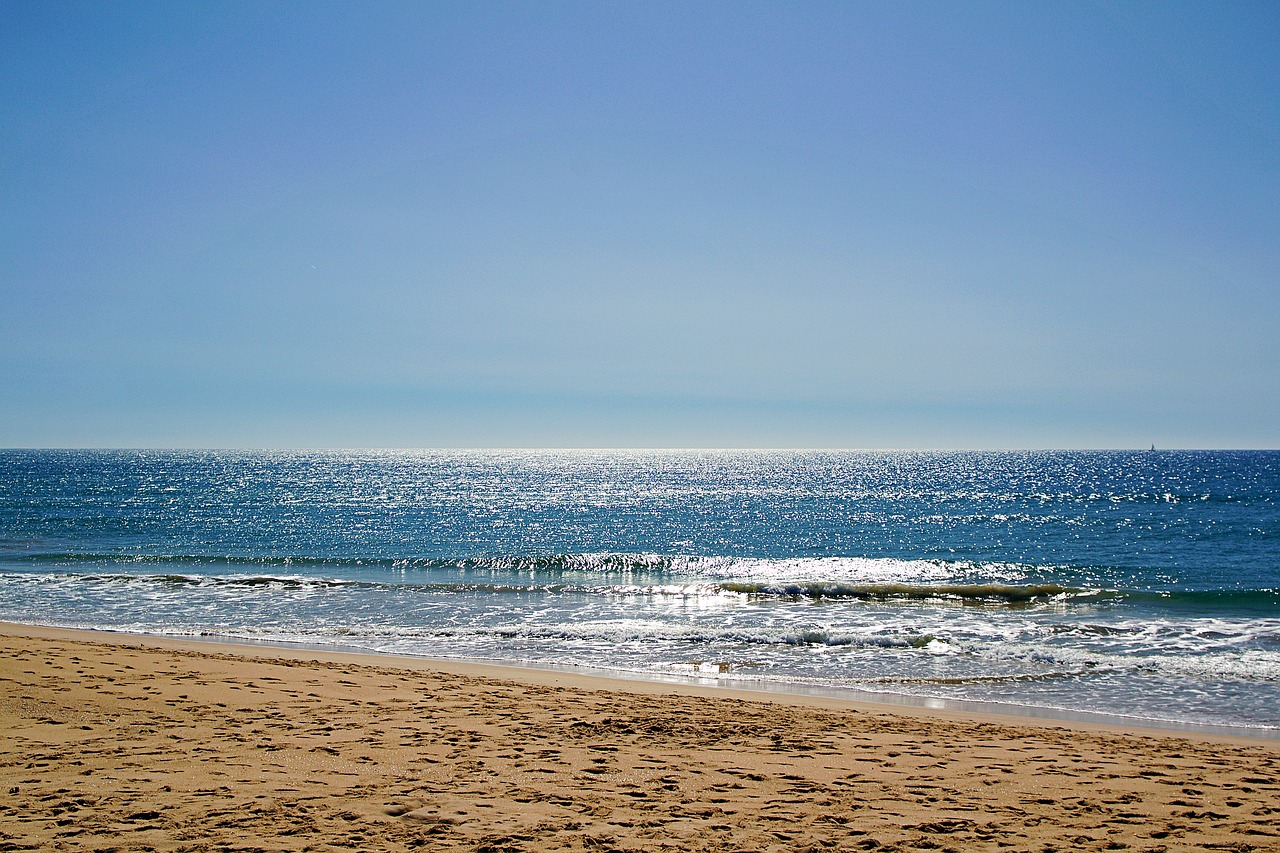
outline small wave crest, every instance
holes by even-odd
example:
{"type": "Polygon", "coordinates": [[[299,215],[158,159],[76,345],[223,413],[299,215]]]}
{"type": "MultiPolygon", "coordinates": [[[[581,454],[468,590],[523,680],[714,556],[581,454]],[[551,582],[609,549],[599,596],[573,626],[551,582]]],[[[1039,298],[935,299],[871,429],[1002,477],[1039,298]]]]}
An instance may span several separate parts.
{"type": "Polygon", "coordinates": [[[1005,660],[1022,660],[1068,672],[1100,674],[1138,672],[1171,680],[1184,681],[1223,682],[1227,681],[1280,682],[1280,651],[1251,648],[1193,648],[1189,645],[1180,654],[1148,648],[1134,648],[1126,652],[1114,649],[1099,649],[1032,646],[993,650],[994,655],[1005,660]]]}
{"type": "Polygon", "coordinates": [[[5,557],[0,582],[20,580],[155,583],[178,587],[348,588],[429,590],[439,592],[538,592],[636,596],[723,597],[741,596],[759,601],[846,601],[1024,607],[1118,604],[1155,611],[1220,612],[1259,617],[1270,616],[1280,604],[1280,589],[1226,589],[1098,588],[1107,570],[1002,563],[884,558],[834,557],[778,558],[612,553],[443,558],[336,558],[299,555],[226,556],[51,552],[5,557]]]}
{"type": "Polygon", "coordinates": [[[1023,585],[994,583],[968,584],[916,584],[894,583],[866,584],[831,583],[750,583],[728,582],[720,585],[724,590],[751,596],[826,599],[854,599],[878,601],[906,600],[910,601],[943,600],[983,603],[1023,604],[1043,601],[1060,600],[1089,591],[1052,584],[1027,584],[1023,585]]]}
{"type": "Polygon", "coordinates": [[[916,651],[931,654],[955,654],[960,650],[944,639],[927,634],[884,632],[867,633],[835,631],[818,628],[795,630],[778,629],[738,630],[732,629],[702,630],[670,624],[599,621],[585,624],[475,626],[433,630],[432,635],[438,637],[488,636],[509,640],[549,640],[602,641],[614,644],[631,644],[639,642],[676,643],[695,646],[718,646],[725,644],[748,646],[801,646],[916,651]]]}
{"type": "Polygon", "coordinates": [[[775,579],[854,580],[872,582],[939,580],[980,571],[1001,575],[1011,569],[1003,564],[982,565],[931,559],[904,559],[881,557],[762,557],[643,553],[587,553],[445,557],[401,556],[322,556],[302,554],[228,555],[46,551],[5,555],[7,561],[21,565],[72,567],[111,565],[144,565],[225,568],[283,568],[303,570],[328,569],[450,570],[468,572],[611,575],[652,575],[702,578],[775,579]]]}
{"type": "Polygon", "coordinates": [[[150,585],[175,588],[310,589],[390,589],[426,593],[529,593],[688,598],[746,597],[755,599],[901,601],[913,602],[932,601],[1014,605],[1060,600],[1085,592],[1051,584],[1016,585],[1000,584],[855,584],[835,582],[781,583],[737,581],[694,583],[644,583],[600,584],[531,581],[527,583],[409,580],[369,580],[287,574],[255,574],[215,575],[171,573],[148,574],[114,573],[61,573],[54,575],[28,576],[28,580],[39,582],[150,585]]]}

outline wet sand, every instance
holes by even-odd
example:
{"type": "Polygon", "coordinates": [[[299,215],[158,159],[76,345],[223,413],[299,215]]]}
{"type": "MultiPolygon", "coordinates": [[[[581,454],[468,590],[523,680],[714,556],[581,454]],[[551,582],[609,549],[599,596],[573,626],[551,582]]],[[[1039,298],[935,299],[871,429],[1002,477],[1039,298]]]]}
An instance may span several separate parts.
{"type": "Polygon", "coordinates": [[[141,851],[466,850],[470,851],[1141,850],[1280,850],[1280,744],[894,709],[829,700],[750,694],[472,665],[211,644],[0,625],[0,850],[141,851]]]}

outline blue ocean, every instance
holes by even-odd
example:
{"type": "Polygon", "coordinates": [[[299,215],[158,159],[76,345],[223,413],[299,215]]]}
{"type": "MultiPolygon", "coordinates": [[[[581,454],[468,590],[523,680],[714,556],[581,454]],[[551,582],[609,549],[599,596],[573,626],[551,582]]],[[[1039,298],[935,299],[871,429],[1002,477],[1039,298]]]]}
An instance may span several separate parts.
{"type": "Polygon", "coordinates": [[[501,662],[647,678],[1016,712],[1062,719],[1106,719],[1169,727],[1232,728],[1280,738],[1280,452],[398,451],[320,452],[0,450],[0,621],[501,662]]]}

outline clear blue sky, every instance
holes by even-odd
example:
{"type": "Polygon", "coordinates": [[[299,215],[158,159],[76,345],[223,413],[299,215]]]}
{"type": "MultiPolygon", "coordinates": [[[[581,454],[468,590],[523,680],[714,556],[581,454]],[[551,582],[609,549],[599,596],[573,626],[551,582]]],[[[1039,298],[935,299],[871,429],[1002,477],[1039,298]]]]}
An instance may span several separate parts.
{"type": "Polygon", "coordinates": [[[1270,2],[423,3],[0,2],[0,446],[433,447],[474,446],[869,447],[1280,447],[1280,7],[1270,2]]]}

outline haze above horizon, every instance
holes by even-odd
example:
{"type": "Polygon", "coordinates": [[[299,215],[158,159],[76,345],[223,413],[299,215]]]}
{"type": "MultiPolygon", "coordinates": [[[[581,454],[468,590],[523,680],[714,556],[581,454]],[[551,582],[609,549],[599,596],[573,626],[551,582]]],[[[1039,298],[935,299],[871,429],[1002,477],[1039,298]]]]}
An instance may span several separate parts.
{"type": "Polygon", "coordinates": [[[0,306],[0,447],[421,447],[960,448],[1280,448],[1280,8],[1268,3],[715,3],[43,4],[0,2],[0,306]]]}

